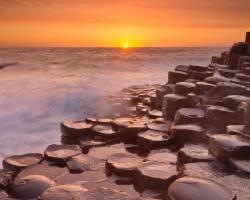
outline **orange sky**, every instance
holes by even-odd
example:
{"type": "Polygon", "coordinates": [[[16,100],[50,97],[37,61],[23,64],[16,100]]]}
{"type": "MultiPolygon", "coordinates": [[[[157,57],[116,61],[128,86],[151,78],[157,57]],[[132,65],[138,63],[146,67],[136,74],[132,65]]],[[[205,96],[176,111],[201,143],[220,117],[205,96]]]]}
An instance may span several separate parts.
{"type": "Polygon", "coordinates": [[[146,0],[0,0],[0,46],[104,46],[108,47],[121,46],[126,42],[131,46],[229,46],[234,42],[243,40],[245,32],[250,30],[250,0],[146,0]]]}

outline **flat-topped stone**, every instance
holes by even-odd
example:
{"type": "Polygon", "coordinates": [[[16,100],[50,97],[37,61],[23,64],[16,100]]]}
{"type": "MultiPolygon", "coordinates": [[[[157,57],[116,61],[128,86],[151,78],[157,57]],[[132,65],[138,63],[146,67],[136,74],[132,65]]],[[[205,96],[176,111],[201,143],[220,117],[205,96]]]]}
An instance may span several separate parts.
{"type": "Polygon", "coordinates": [[[53,145],[49,145],[44,152],[45,159],[56,162],[60,162],[64,163],[65,162],[70,158],[76,155],[81,153],[81,150],[79,146],[77,145],[65,145],[51,144],[53,145]]]}
{"type": "Polygon", "coordinates": [[[92,131],[95,136],[100,138],[104,140],[109,140],[116,139],[119,135],[119,133],[114,128],[112,125],[95,125],[92,129],[92,131]]]}
{"type": "Polygon", "coordinates": [[[204,66],[194,65],[189,65],[189,71],[191,71],[204,72],[208,70],[208,66],[204,66]]]}
{"type": "Polygon", "coordinates": [[[38,153],[29,153],[31,154],[16,155],[8,157],[3,160],[3,168],[8,170],[17,171],[21,170],[27,167],[38,163],[42,161],[43,159],[43,155],[38,153]]]}
{"type": "Polygon", "coordinates": [[[229,108],[234,109],[238,109],[239,105],[244,102],[245,102],[250,99],[249,97],[241,95],[231,95],[224,97],[222,102],[222,106],[223,105],[229,108]]]}
{"type": "Polygon", "coordinates": [[[244,95],[246,91],[246,87],[235,83],[229,82],[220,82],[216,84],[218,85],[217,86],[215,90],[214,89],[214,94],[218,95],[222,97],[224,97],[230,95],[244,95]]]}
{"type": "Polygon", "coordinates": [[[121,117],[119,118],[115,118],[113,121],[113,125],[117,127],[126,127],[130,125],[133,121],[133,118],[125,117],[121,117]]]}
{"type": "Polygon", "coordinates": [[[101,141],[89,140],[85,141],[87,140],[80,140],[79,143],[80,148],[81,148],[83,153],[88,153],[90,148],[98,147],[106,145],[106,143],[101,141]]]}
{"type": "Polygon", "coordinates": [[[188,74],[184,72],[178,71],[169,71],[168,74],[168,83],[171,84],[176,84],[178,82],[182,82],[186,80],[187,78],[188,80],[188,74]]]}
{"type": "Polygon", "coordinates": [[[67,162],[67,167],[71,174],[72,173],[81,173],[85,171],[91,171],[100,170],[104,167],[104,163],[100,160],[90,157],[92,156],[81,154],[74,156],[70,158],[67,162]]]}
{"type": "Polygon", "coordinates": [[[213,72],[211,71],[201,71],[189,70],[188,75],[190,76],[188,77],[196,80],[202,81],[208,77],[212,76],[213,74],[213,72]]]}
{"type": "Polygon", "coordinates": [[[216,74],[215,75],[205,78],[205,80],[204,81],[212,84],[216,84],[222,82],[230,82],[230,79],[220,75],[216,74]]]}
{"type": "Polygon", "coordinates": [[[175,67],[175,71],[186,72],[187,73],[189,69],[189,65],[178,65],[175,67]]]}
{"type": "Polygon", "coordinates": [[[175,116],[174,123],[176,125],[181,124],[198,123],[203,123],[205,119],[205,114],[204,110],[196,108],[182,108],[178,110],[175,116]]]}
{"type": "Polygon", "coordinates": [[[133,176],[138,166],[142,163],[142,159],[140,159],[134,155],[133,154],[123,153],[115,153],[117,154],[113,154],[107,158],[106,163],[106,169],[112,174],[114,174],[120,176],[133,176]]]}
{"type": "Polygon", "coordinates": [[[147,160],[150,161],[165,163],[171,164],[175,165],[177,162],[177,157],[176,153],[172,152],[169,152],[171,151],[164,149],[160,149],[162,150],[155,150],[151,151],[151,153],[147,156],[147,160]]]}
{"type": "Polygon", "coordinates": [[[241,137],[237,135],[217,134],[219,135],[213,135],[209,136],[209,143],[208,148],[209,146],[209,151],[219,159],[225,161],[231,158],[241,158],[250,155],[250,142],[244,138],[241,137]]]}
{"type": "Polygon", "coordinates": [[[223,131],[225,131],[227,126],[231,124],[238,124],[239,122],[237,119],[237,113],[233,110],[226,107],[220,106],[216,106],[210,105],[212,106],[207,106],[206,111],[206,123],[208,126],[215,127],[223,131]]]}
{"type": "Polygon", "coordinates": [[[156,148],[162,147],[167,145],[169,141],[169,136],[167,133],[163,132],[155,131],[151,130],[147,130],[147,131],[142,132],[138,134],[137,139],[137,145],[141,148],[146,150],[150,150],[156,148]]]}
{"type": "Polygon", "coordinates": [[[241,81],[250,82],[250,76],[242,73],[237,73],[235,76],[235,78],[241,80],[241,81]]]}
{"type": "Polygon", "coordinates": [[[66,136],[75,137],[79,137],[83,136],[83,137],[87,135],[92,134],[90,132],[92,125],[91,123],[87,123],[86,121],[76,121],[66,120],[61,123],[61,129],[62,135],[66,136]]]}
{"type": "Polygon", "coordinates": [[[178,151],[178,163],[182,164],[186,163],[199,162],[210,162],[214,160],[214,158],[209,152],[206,146],[197,144],[186,144],[185,146],[178,151]]]}
{"type": "Polygon", "coordinates": [[[167,189],[170,184],[174,181],[175,181],[177,177],[177,173],[176,166],[168,163],[151,162],[147,162],[140,166],[138,168],[136,172],[135,179],[135,185],[138,190],[151,189],[167,189]]]}
{"type": "Polygon", "coordinates": [[[97,122],[100,124],[110,124],[114,121],[110,118],[99,118],[98,120],[97,118],[97,122]]]}
{"type": "Polygon", "coordinates": [[[86,194],[88,190],[78,185],[71,185],[67,184],[69,185],[60,185],[52,187],[48,189],[42,193],[41,200],[79,200],[87,200],[86,195],[88,194],[86,194]]]}
{"type": "Polygon", "coordinates": [[[195,88],[195,84],[194,83],[186,82],[178,82],[176,85],[175,89],[175,93],[181,95],[187,95],[189,93],[193,92],[194,88],[195,88]]]}
{"type": "Polygon", "coordinates": [[[196,86],[194,90],[195,93],[198,94],[206,94],[212,91],[216,88],[216,85],[211,83],[203,82],[196,82],[196,86]]]}
{"type": "Polygon", "coordinates": [[[156,122],[152,122],[147,124],[147,128],[151,130],[163,132],[168,132],[170,128],[171,123],[170,122],[162,123],[156,122]]]}
{"type": "Polygon", "coordinates": [[[148,113],[149,117],[155,119],[155,118],[159,118],[163,116],[162,111],[156,110],[150,110],[148,113]]]}
{"type": "Polygon", "coordinates": [[[170,196],[171,200],[204,200],[204,196],[206,200],[233,200],[235,199],[235,195],[228,189],[224,186],[216,182],[212,181],[208,179],[205,179],[193,177],[185,177],[178,179],[173,183],[170,186],[168,190],[168,195],[170,196]]]}
{"type": "Polygon", "coordinates": [[[47,189],[55,185],[55,182],[48,178],[44,176],[38,175],[32,175],[28,176],[20,178],[16,178],[10,190],[13,197],[20,199],[36,199],[47,189]]]}
{"type": "Polygon", "coordinates": [[[169,118],[169,120],[173,119],[178,109],[179,110],[181,108],[188,107],[188,102],[186,97],[180,95],[174,94],[167,94],[169,95],[165,95],[163,99],[163,105],[162,109],[164,118],[168,120],[169,118]]]}
{"type": "Polygon", "coordinates": [[[170,135],[172,139],[173,139],[175,143],[181,146],[185,144],[186,143],[199,143],[204,142],[206,138],[205,135],[205,130],[202,126],[194,124],[187,124],[183,125],[176,125],[171,127],[170,131],[170,135]]]}

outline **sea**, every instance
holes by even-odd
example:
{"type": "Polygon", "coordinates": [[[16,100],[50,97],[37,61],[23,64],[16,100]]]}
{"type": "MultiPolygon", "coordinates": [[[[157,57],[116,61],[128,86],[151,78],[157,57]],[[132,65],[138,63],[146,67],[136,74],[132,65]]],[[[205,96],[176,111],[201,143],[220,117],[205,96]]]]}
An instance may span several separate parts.
{"type": "Polygon", "coordinates": [[[105,116],[106,106],[102,103],[106,96],[118,92],[124,88],[133,85],[166,83],[168,79],[168,71],[173,70],[176,65],[187,64],[204,65],[208,65],[213,55],[218,55],[223,51],[229,50],[226,48],[192,48],[188,47],[184,48],[172,48],[130,48],[126,49],[114,48],[0,48],[0,161],[5,157],[10,155],[37,152],[41,152],[49,145],[55,143],[60,143],[60,122],[66,119],[81,120],[89,116],[93,117],[102,115],[105,116]]]}

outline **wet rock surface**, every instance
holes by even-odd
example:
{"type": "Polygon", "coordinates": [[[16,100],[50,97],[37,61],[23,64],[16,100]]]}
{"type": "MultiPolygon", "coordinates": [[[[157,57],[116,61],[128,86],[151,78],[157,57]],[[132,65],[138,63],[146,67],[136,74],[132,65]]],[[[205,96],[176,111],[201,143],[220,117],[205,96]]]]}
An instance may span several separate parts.
{"type": "Polygon", "coordinates": [[[219,184],[210,180],[192,177],[185,177],[177,180],[169,187],[168,194],[173,200],[192,200],[194,199],[199,200],[203,200],[205,196],[207,200],[231,200],[235,199],[235,195],[229,190],[222,185],[219,184]]]}
{"type": "Polygon", "coordinates": [[[43,155],[41,154],[25,154],[23,155],[16,155],[8,157],[3,160],[3,168],[7,170],[18,171],[27,167],[38,163],[42,161],[43,159],[43,155]]]}
{"type": "Polygon", "coordinates": [[[126,199],[150,200],[154,199],[175,200],[201,199],[232,200],[237,196],[237,200],[249,200],[250,170],[250,75],[249,54],[247,50],[250,45],[246,42],[233,45],[229,52],[223,52],[220,56],[212,57],[212,63],[206,66],[188,65],[177,66],[174,71],[169,71],[167,83],[150,85],[132,86],[114,94],[109,94],[105,98],[111,107],[111,112],[104,116],[99,115],[87,117],[78,121],[66,120],[61,123],[61,144],[52,144],[45,149],[44,154],[30,154],[9,156],[3,160],[3,170],[0,170],[0,199],[36,199],[49,200],[60,199],[64,200],[81,199],[97,200],[104,199],[126,199]]]}
{"type": "Polygon", "coordinates": [[[79,146],[75,145],[60,145],[54,144],[49,146],[48,146],[44,152],[45,158],[46,159],[52,161],[58,162],[62,162],[62,163],[66,161],[72,157],[76,155],[81,153],[81,150],[79,146]]]}
{"type": "Polygon", "coordinates": [[[35,199],[39,197],[45,190],[55,185],[55,182],[44,176],[38,175],[29,175],[31,176],[27,176],[20,178],[16,178],[12,186],[11,187],[11,193],[15,198],[24,199],[35,199]]]}

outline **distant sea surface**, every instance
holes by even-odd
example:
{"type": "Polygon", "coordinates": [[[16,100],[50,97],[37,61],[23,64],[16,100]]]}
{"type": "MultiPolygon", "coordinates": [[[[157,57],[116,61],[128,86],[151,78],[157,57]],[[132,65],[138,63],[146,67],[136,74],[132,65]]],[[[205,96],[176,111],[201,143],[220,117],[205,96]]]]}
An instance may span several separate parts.
{"type": "Polygon", "coordinates": [[[105,110],[100,102],[106,95],[114,93],[130,85],[161,83],[167,82],[167,77],[168,71],[180,64],[188,64],[207,65],[210,61],[212,55],[218,55],[228,48],[132,48],[127,50],[115,48],[10,48],[12,49],[1,48],[0,54],[0,161],[5,156],[30,152],[42,152],[47,145],[60,142],[60,130],[59,123],[65,119],[83,119],[87,116],[94,116],[98,113],[105,115],[105,110]]]}

